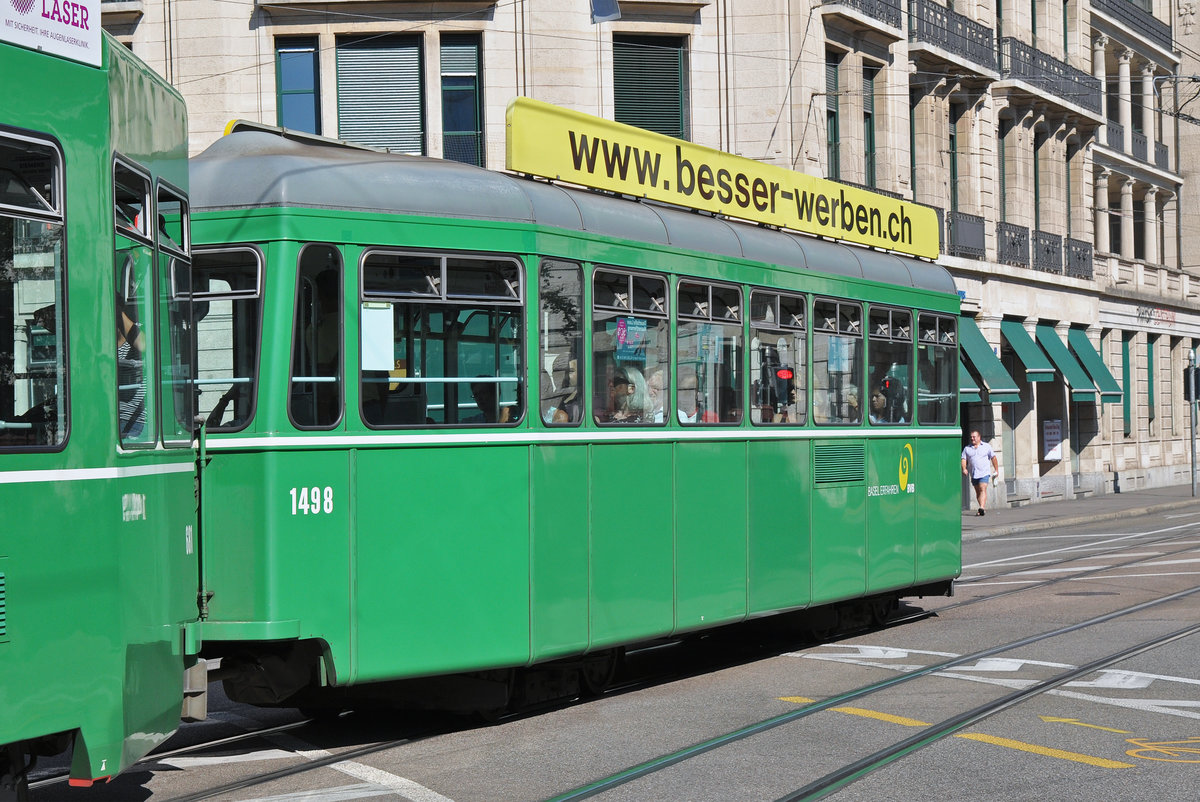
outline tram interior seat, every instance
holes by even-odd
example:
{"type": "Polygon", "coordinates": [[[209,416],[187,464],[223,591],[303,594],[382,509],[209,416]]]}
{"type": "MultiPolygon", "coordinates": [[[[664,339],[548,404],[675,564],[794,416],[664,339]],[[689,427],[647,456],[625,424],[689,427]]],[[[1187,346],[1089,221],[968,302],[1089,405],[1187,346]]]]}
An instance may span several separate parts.
{"type": "Polygon", "coordinates": [[[390,384],[385,380],[389,378],[386,372],[372,372],[363,376],[367,379],[375,378],[379,380],[376,385],[380,388],[375,398],[364,401],[363,408],[363,416],[366,423],[378,426],[396,426],[424,424],[427,420],[427,407],[425,395],[419,385],[401,385],[394,390],[390,390],[390,384]]]}

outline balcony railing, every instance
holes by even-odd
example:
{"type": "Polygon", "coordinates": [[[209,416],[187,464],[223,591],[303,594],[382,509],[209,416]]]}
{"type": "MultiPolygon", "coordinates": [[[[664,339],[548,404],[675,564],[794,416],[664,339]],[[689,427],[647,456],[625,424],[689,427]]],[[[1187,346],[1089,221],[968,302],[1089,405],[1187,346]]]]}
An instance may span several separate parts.
{"type": "Polygon", "coordinates": [[[1000,40],[1000,72],[1004,77],[1022,80],[1043,89],[1049,93],[1098,114],[1101,107],[1101,87],[1098,79],[1050,56],[1012,37],[1005,37],[1000,40]]]}
{"type": "Polygon", "coordinates": [[[1132,155],[1137,159],[1144,162],[1148,161],[1147,155],[1148,151],[1148,141],[1145,134],[1134,130],[1131,134],[1132,146],[1132,155]]]}
{"type": "Polygon", "coordinates": [[[1093,279],[1093,248],[1091,244],[1080,240],[1072,239],[1066,239],[1066,275],[1071,277],[1089,279],[1093,279]]]}
{"type": "Polygon", "coordinates": [[[1040,271],[1060,274],[1063,273],[1063,237],[1035,229],[1033,245],[1033,268],[1040,271]]]}
{"type": "Polygon", "coordinates": [[[1030,267],[1030,252],[1029,231],[1027,227],[1019,226],[1001,221],[996,224],[998,259],[1000,263],[1022,267],[1030,267]]]}
{"type": "Polygon", "coordinates": [[[909,0],[909,41],[932,44],[990,70],[996,70],[996,56],[994,48],[994,35],[992,30],[932,0],[909,0]]]}
{"type": "Polygon", "coordinates": [[[1092,7],[1118,20],[1167,50],[1172,50],[1170,26],[1128,0],[1091,0],[1092,7]]]}
{"type": "Polygon", "coordinates": [[[1154,142],[1154,165],[1160,169],[1165,170],[1170,170],[1168,146],[1166,144],[1159,142],[1154,142]]]}
{"type": "Polygon", "coordinates": [[[827,0],[823,5],[830,6],[840,5],[859,11],[865,16],[878,20],[894,28],[901,29],[903,22],[903,10],[898,0],[827,0]]]}
{"type": "Polygon", "coordinates": [[[1124,129],[1121,124],[1112,120],[1106,120],[1106,144],[1111,148],[1118,151],[1123,151],[1124,147],[1124,129]]]}
{"type": "Polygon", "coordinates": [[[986,256],[985,229],[985,221],[983,217],[956,211],[950,211],[947,216],[947,234],[946,238],[948,245],[946,252],[950,255],[971,258],[982,259],[986,256]]]}

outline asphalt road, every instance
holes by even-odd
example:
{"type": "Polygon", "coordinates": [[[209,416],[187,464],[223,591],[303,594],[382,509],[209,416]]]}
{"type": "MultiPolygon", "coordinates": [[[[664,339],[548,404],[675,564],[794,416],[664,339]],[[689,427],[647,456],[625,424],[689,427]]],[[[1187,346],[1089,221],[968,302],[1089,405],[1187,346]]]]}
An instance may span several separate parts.
{"type": "MultiPolygon", "coordinates": [[[[699,641],[629,654],[614,690],[595,700],[565,704],[487,724],[456,717],[372,710],[152,760],[100,788],[68,791],[62,783],[35,786],[34,800],[311,800],[408,799],[417,802],[550,799],[607,779],[598,800],[776,800],[809,790],[840,800],[970,799],[985,800],[1101,799],[1158,802],[1196,798],[1200,780],[1200,632],[1159,641],[1200,621],[1200,560],[1200,506],[968,541],[955,598],[910,599],[898,613],[909,621],[818,644],[786,622],[714,634],[699,641]],[[868,760],[907,740],[913,747],[877,765],[868,760]],[[943,733],[936,727],[970,711],[981,717],[943,733]],[[992,712],[986,706],[1008,696],[1011,704],[992,712]],[[838,696],[887,682],[867,695],[838,696]]],[[[183,748],[256,729],[302,721],[293,711],[261,711],[230,704],[215,695],[211,720],[183,728],[167,748],[183,748]]]]}

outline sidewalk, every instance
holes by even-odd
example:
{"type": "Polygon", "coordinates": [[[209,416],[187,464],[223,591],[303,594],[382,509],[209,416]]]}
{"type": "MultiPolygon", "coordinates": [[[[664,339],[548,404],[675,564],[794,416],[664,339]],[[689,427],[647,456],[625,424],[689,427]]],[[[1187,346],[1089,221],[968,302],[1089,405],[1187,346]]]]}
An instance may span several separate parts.
{"type": "Polygon", "coordinates": [[[1039,503],[1013,508],[988,509],[985,516],[978,516],[972,511],[963,511],[963,541],[969,541],[1075,525],[1194,506],[1200,514],[1200,497],[1193,498],[1189,484],[1093,496],[1080,499],[1039,503]]]}

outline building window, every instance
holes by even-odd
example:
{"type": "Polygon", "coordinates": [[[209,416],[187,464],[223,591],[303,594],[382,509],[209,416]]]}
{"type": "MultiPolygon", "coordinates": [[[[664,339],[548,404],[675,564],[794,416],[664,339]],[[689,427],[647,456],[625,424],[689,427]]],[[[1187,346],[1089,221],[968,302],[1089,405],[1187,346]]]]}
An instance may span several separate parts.
{"type": "Polygon", "coordinates": [[[686,39],[680,37],[658,37],[613,35],[613,52],[614,120],[679,139],[690,139],[688,120],[687,59],[686,39]]]}
{"type": "Polygon", "coordinates": [[[483,165],[482,111],[480,77],[480,37],[473,34],[448,34],[442,36],[440,49],[443,141],[443,154],[445,158],[479,166],[483,165]]]}
{"type": "Polygon", "coordinates": [[[293,39],[276,39],[277,120],[279,125],[294,130],[317,134],[321,133],[320,120],[318,47],[316,38],[293,39]]]}
{"type": "Polygon", "coordinates": [[[842,55],[832,51],[827,51],[826,58],[826,112],[827,134],[827,177],[835,180],[840,178],[839,87],[839,79],[838,72],[842,55]]]}
{"type": "Polygon", "coordinates": [[[1133,396],[1133,373],[1131,361],[1132,340],[1133,336],[1131,333],[1124,333],[1121,343],[1123,404],[1123,432],[1126,437],[1130,436],[1134,430],[1132,424],[1133,396]]]}
{"type": "Polygon", "coordinates": [[[1148,420],[1152,422],[1155,420],[1156,414],[1155,379],[1155,338],[1148,336],[1147,341],[1146,361],[1147,367],[1147,394],[1148,420]]]}
{"type": "Polygon", "coordinates": [[[959,134],[958,130],[960,122],[965,114],[966,105],[954,103],[950,105],[948,151],[949,158],[950,210],[957,212],[959,207],[958,189],[959,163],[960,156],[959,147],[959,134]]]}
{"type": "Polygon", "coordinates": [[[876,66],[864,65],[863,72],[863,116],[864,138],[864,183],[870,187],[876,186],[876,141],[875,118],[875,82],[881,69],[876,66]]]}
{"type": "Polygon", "coordinates": [[[421,41],[420,36],[398,36],[344,37],[337,41],[338,136],[349,141],[404,153],[425,154],[425,125],[421,41]]]}
{"type": "Polygon", "coordinates": [[[1008,173],[1006,146],[1006,137],[1011,127],[1011,121],[1001,120],[997,128],[997,166],[998,188],[998,206],[999,218],[1001,222],[1007,222],[1007,171],[1008,173]]]}

